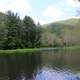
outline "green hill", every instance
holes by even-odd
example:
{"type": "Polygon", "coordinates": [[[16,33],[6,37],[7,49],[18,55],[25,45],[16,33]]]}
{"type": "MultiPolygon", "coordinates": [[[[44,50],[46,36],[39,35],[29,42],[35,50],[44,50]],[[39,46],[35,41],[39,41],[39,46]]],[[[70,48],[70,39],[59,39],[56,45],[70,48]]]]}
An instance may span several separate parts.
{"type": "Polygon", "coordinates": [[[70,19],[61,21],[59,21],[52,23],[43,25],[44,28],[42,36],[42,43],[45,47],[46,43],[48,47],[48,45],[51,46],[61,46],[68,45],[66,46],[75,45],[79,45],[80,43],[80,19],[74,18],[70,19]]]}

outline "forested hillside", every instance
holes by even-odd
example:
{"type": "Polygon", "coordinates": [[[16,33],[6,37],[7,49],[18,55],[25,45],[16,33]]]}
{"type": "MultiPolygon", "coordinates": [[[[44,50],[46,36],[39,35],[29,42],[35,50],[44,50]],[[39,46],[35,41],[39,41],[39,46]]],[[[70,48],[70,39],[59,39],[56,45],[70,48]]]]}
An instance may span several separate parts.
{"type": "Polygon", "coordinates": [[[80,19],[73,18],[71,19],[60,21],[59,21],[52,23],[43,25],[44,28],[42,36],[42,42],[44,46],[49,46],[47,45],[52,46],[69,46],[76,45],[80,45],[80,19]]]}

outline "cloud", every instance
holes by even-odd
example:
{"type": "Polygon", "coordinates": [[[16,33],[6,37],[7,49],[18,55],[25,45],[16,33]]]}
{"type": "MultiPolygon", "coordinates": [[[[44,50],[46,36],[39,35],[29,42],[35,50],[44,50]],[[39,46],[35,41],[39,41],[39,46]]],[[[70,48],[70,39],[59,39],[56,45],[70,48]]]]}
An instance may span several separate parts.
{"type": "Polygon", "coordinates": [[[23,14],[26,12],[31,10],[31,6],[28,1],[29,0],[2,0],[4,1],[0,1],[0,11],[3,12],[10,10],[14,12],[17,12],[22,15],[23,14]]]}
{"type": "Polygon", "coordinates": [[[67,3],[72,7],[80,7],[80,1],[78,0],[67,0],[67,3]]]}
{"type": "Polygon", "coordinates": [[[45,16],[55,18],[60,18],[63,14],[64,16],[64,13],[53,6],[48,6],[43,12],[42,14],[45,16]]]}

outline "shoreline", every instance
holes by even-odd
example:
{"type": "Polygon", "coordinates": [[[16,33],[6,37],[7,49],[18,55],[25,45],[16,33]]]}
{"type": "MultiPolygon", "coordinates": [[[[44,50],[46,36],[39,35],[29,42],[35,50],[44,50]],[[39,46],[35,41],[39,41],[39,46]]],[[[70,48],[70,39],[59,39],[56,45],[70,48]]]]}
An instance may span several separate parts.
{"type": "Polygon", "coordinates": [[[0,53],[20,53],[33,52],[39,51],[52,50],[75,50],[80,49],[80,46],[70,46],[68,47],[48,47],[36,48],[31,48],[19,49],[6,50],[0,50],[0,53]]]}

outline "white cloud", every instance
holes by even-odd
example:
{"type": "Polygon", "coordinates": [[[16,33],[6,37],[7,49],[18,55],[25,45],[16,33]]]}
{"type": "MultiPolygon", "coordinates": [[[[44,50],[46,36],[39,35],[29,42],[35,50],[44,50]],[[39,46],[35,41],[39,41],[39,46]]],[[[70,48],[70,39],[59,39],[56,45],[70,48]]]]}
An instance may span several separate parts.
{"type": "Polygon", "coordinates": [[[80,7],[80,1],[78,0],[67,0],[67,3],[72,7],[80,7]]]}
{"type": "Polygon", "coordinates": [[[56,18],[56,19],[62,17],[60,16],[64,15],[64,13],[53,6],[48,6],[47,9],[44,10],[42,14],[45,16],[49,17],[56,18]]]}
{"type": "Polygon", "coordinates": [[[29,0],[2,0],[4,1],[0,1],[0,11],[3,12],[10,10],[14,12],[17,12],[21,15],[25,13],[26,12],[31,10],[31,6],[28,1],[29,0]]]}

